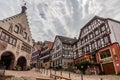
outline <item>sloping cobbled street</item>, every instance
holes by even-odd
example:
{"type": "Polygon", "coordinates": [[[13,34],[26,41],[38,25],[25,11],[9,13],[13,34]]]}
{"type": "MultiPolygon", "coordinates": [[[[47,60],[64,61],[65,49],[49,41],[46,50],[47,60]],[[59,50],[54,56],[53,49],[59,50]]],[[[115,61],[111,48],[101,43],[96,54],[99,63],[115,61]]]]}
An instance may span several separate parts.
{"type": "MultiPolygon", "coordinates": [[[[18,71],[6,70],[5,73],[6,77],[7,75],[11,75],[19,78],[22,77],[26,80],[37,80],[35,79],[39,77],[46,78],[50,76],[47,76],[38,72],[35,71],[35,69],[33,69],[29,71],[18,71]]],[[[21,79],[20,78],[20,80],[21,80],[21,79]]]]}
{"type": "MultiPolygon", "coordinates": [[[[35,71],[37,70],[33,69],[29,71],[17,71],[7,70],[5,71],[5,75],[12,75],[16,77],[24,77],[25,79],[26,80],[36,80],[36,78],[40,77],[45,78],[49,78],[50,77],[50,73],[55,74],[56,73],[56,75],[61,75],[61,71],[58,71],[54,72],[56,71],[50,70],[46,70],[42,69],[35,71]]],[[[98,75],[83,75],[83,80],[120,80],[120,76],[110,75],[106,75],[102,76],[98,75]]],[[[71,73],[73,72],[62,71],[62,76],[69,78],[69,75],[71,79],[74,80],[81,80],[81,75],[79,74],[71,73]]]]}

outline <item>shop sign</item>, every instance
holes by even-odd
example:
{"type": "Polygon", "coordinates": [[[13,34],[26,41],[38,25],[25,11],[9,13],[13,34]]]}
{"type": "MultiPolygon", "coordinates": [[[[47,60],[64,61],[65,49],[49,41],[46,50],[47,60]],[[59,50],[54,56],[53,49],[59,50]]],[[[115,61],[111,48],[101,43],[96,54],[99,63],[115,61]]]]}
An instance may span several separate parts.
{"type": "Polygon", "coordinates": [[[105,58],[100,60],[100,63],[105,63],[113,61],[112,60],[112,58],[110,56],[109,58],[105,58]]]}

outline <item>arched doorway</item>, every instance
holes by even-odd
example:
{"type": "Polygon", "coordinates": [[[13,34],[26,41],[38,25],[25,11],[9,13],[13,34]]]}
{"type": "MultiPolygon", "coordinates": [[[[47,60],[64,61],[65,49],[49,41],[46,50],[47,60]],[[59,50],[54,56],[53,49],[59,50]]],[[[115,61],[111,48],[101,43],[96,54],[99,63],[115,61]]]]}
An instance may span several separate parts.
{"type": "Polygon", "coordinates": [[[17,66],[20,66],[21,68],[21,70],[26,70],[27,61],[25,57],[22,56],[18,58],[17,62],[17,66]]]}
{"type": "Polygon", "coordinates": [[[5,67],[5,69],[13,69],[14,65],[15,57],[13,54],[14,53],[8,52],[4,52],[1,56],[1,63],[2,61],[5,67]]]}

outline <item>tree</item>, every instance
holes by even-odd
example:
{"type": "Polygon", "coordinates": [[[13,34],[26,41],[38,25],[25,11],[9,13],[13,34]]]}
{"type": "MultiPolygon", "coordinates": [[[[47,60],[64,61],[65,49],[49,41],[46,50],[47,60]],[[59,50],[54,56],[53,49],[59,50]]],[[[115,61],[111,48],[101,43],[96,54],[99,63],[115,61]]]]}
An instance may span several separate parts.
{"type": "Polygon", "coordinates": [[[38,46],[39,45],[43,45],[43,42],[41,41],[37,41],[38,46]]]}
{"type": "Polygon", "coordinates": [[[76,69],[79,69],[84,75],[86,70],[90,64],[88,61],[83,61],[85,62],[79,62],[74,65],[78,68],[76,69]]]}
{"type": "Polygon", "coordinates": [[[32,39],[33,44],[36,42],[34,41],[36,40],[32,39]]]}

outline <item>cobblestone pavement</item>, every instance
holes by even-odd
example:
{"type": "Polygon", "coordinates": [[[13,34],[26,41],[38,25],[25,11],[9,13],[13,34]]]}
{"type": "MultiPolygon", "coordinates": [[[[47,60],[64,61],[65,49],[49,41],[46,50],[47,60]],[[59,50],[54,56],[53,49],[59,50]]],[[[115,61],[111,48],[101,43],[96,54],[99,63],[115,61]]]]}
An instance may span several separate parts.
{"type": "MultiPolygon", "coordinates": [[[[69,78],[69,77],[73,80],[81,80],[81,75],[80,74],[76,74],[71,72],[64,71],[58,71],[54,72],[56,71],[50,70],[46,70],[42,69],[35,71],[37,70],[33,69],[29,71],[14,71],[6,70],[5,75],[12,75],[16,77],[22,77],[27,78],[24,80],[36,80],[37,76],[38,77],[48,78],[50,75],[50,73],[55,74],[56,73],[56,75],[61,75],[61,72],[62,72],[62,76],[69,78]]],[[[120,80],[120,76],[110,75],[98,76],[100,75],[83,75],[83,80],[120,80]]]]}
{"type": "Polygon", "coordinates": [[[35,69],[33,69],[29,71],[17,71],[7,70],[5,71],[5,75],[12,75],[16,77],[24,77],[25,79],[26,80],[36,80],[37,77],[44,77],[42,78],[50,77],[45,75],[46,74],[41,74],[40,72],[36,72],[35,69]]]}

